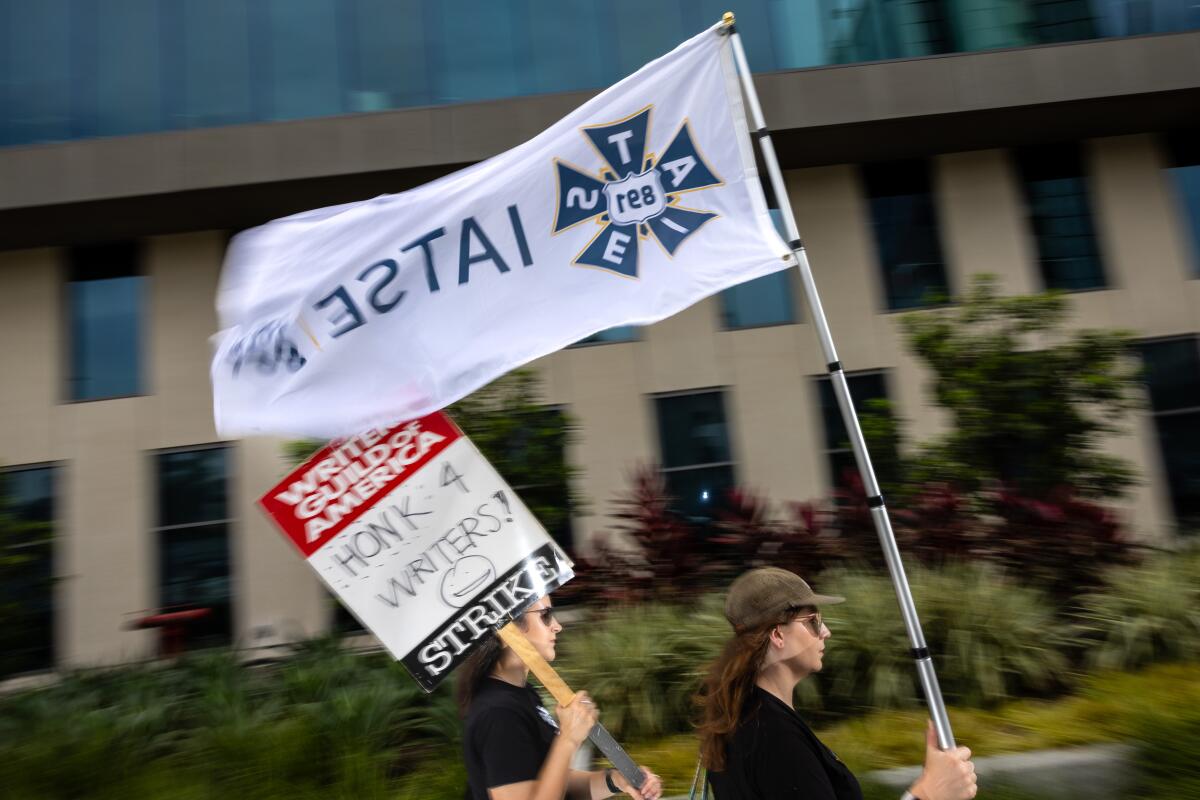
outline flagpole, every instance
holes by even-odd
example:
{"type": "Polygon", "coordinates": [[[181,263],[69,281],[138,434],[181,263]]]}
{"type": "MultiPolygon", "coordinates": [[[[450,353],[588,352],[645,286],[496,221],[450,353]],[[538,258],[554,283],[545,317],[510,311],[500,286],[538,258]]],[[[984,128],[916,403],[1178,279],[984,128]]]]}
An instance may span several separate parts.
{"type": "Polygon", "coordinates": [[[791,249],[799,270],[811,316],[825,359],[832,386],[863,482],[872,519],[878,535],[899,604],[919,678],[928,704],[940,747],[946,751],[956,745],[930,653],[926,644],[885,503],[879,487],[849,390],[843,367],[839,360],[795,219],[769,131],[766,126],[733,14],[728,11],[723,18],[723,32],[729,35],[738,72],[750,109],[754,127],[751,137],[758,142],[782,216],[791,249]]]}

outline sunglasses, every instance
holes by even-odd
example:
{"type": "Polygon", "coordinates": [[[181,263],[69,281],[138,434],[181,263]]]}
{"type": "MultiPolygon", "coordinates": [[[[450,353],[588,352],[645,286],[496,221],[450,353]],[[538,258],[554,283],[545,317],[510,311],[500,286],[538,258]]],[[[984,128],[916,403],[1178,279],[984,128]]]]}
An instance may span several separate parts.
{"type": "Polygon", "coordinates": [[[820,636],[823,625],[823,619],[820,611],[813,612],[796,616],[793,621],[798,620],[803,621],[808,628],[812,632],[814,636],[820,636]]]}
{"type": "Polygon", "coordinates": [[[554,609],[551,607],[545,607],[545,608],[526,611],[524,614],[534,614],[538,615],[543,625],[548,627],[557,620],[554,615],[554,609]]]}

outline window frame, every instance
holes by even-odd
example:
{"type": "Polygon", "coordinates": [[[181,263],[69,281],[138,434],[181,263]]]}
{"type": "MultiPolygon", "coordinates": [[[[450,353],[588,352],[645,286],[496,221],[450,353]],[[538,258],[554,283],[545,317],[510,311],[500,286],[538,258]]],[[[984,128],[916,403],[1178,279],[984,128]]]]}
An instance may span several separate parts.
{"type": "Polygon", "coordinates": [[[160,612],[166,608],[164,588],[164,538],[178,532],[219,525],[224,526],[227,564],[229,624],[228,640],[218,643],[203,643],[198,646],[189,641],[189,649],[207,649],[233,646],[238,640],[237,593],[234,583],[237,574],[234,542],[238,517],[231,513],[231,508],[237,475],[234,456],[238,450],[233,442],[217,441],[155,449],[147,452],[150,462],[151,484],[149,533],[154,551],[149,566],[154,594],[154,610],[160,612]],[[225,514],[222,518],[194,522],[161,524],[164,511],[161,501],[161,480],[160,457],[175,454],[204,452],[223,449],[226,453],[224,466],[225,514]]]}
{"type": "MultiPolygon", "coordinates": [[[[736,438],[734,428],[730,417],[727,399],[731,394],[731,386],[714,386],[682,390],[659,392],[648,395],[651,405],[651,413],[654,420],[658,442],[658,471],[665,478],[671,475],[707,469],[728,468],[731,474],[730,488],[737,487],[737,468],[739,461],[735,442],[736,438]],[[726,445],[728,452],[728,459],[724,461],[706,462],[670,467],[666,466],[666,455],[659,401],[677,398],[713,394],[719,398],[725,431],[726,445]]],[[[675,511],[683,511],[677,507],[675,511]]]]}
{"type": "Polygon", "coordinates": [[[1074,294],[1097,291],[1106,291],[1121,288],[1114,285],[1097,220],[1097,211],[1094,199],[1095,189],[1086,141],[1069,141],[1014,148],[1009,153],[1023,213],[1023,223],[1033,257],[1036,283],[1045,291],[1060,291],[1074,294]],[[1042,240],[1030,190],[1030,182],[1054,180],[1074,177],[1082,183],[1082,197],[1087,210],[1087,219],[1094,258],[1100,279],[1100,285],[1081,287],[1052,286],[1042,246],[1042,240]],[[1072,174],[1058,174],[1062,171],[1046,165],[1053,163],[1056,167],[1062,163],[1062,156],[1068,153],[1073,160],[1072,166],[1078,166],[1078,170],[1069,170],[1072,174]],[[1058,176],[1034,177],[1037,172],[1047,172],[1058,176]]]}
{"type": "Polygon", "coordinates": [[[150,384],[149,365],[150,348],[148,340],[151,317],[150,275],[146,269],[146,244],[139,240],[123,241],[63,247],[60,261],[61,265],[60,295],[59,304],[61,315],[59,326],[62,333],[60,349],[61,379],[61,404],[70,405],[151,396],[153,392],[150,384]],[[139,307],[135,309],[136,327],[135,357],[136,361],[136,391],[131,393],[90,397],[75,397],[75,328],[74,304],[71,296],[73,284],[106,278],[87,278],[80,280],[74,277],[78,266],[77,259],[84,250],[126,246],[130,246],[133,262],[128,275],[114,275],[109,277],[135,277],[140,279],[138,302],[139,307]]]}
{"type": "Polygon", "coordinates": [[[58,461],[44,461],[0,466],[0,477],[22,472],[45,470],[49,472],[51,510],[49,518],[46,522],[50,528],[50,535],[44,540],[25,542],[11,546],[7,549],[15,550],[46,545],[49,551],[49,580],[48,594],[50,623],[48,631],[48,663],[46,667],[19,671],[9,674],[0,673],[0,683],[24,676],[53,673],[58,667],[62,651],[62,609],[57,584],[60,579],[58,542],[62,519],[61,507],[63,462],[58,461]]]}
{"type": "Polygon", "coordinates": [[[876,277],[880,286],[879,296],[881,313],[891,314],[943,307],[950,304],[953,293],[953,285],[942,223],[939,211],[935,172],[937,168],[936,159],[929,157],[860,163],[857,167],[859,188],[866,209],[867,239],[871,245],[876,277]],[[876,216],[874,201],[878,198],[913,196],[917,194],[927,195],[933,230],[933,241],[936,246],[945,298],[928,303],[923,299],[912,305],[895,305],[892,287],[892,267],[886,263],[879,235],[880,226],[876,216]],[[908,169],[915,175],[918,164],[923,167],[920,171],[925,181],[925,192],[895,192],[891,194],[878,193],[872,189],[872,184],[878,182],[894,182],[902,184],[910,177],[903,174],[908,169]],[[872,176],[872,172],[886,171],[891,173],[872,176]]]}

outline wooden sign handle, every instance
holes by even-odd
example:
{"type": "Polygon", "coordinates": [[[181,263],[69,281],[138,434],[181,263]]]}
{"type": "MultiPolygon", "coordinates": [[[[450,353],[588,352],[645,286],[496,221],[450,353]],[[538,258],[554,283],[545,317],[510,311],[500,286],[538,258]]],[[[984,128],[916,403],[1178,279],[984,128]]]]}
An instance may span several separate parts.
{"type": "Polygon", "coordinates": [[[575,694],[553,668],[537,651],[514,622],[510,622],[498,630],[499,636],[506,646],[512,649],[530,669],[540,682],[559,704],[566,705],[574,699],[575,694]]]}
{"type": "MultiPolygon", "coordinates": [[[[516,653],[559,704],[566,705],[574,699],[575,695],[553,668],[536,650],[515,623],[510,622],[496,632],[501,640],[516,653]]],[[[640,789],[646,779],[638,766],[600,723],[596,723],[588,737],[633,786],[640,789]]]]}

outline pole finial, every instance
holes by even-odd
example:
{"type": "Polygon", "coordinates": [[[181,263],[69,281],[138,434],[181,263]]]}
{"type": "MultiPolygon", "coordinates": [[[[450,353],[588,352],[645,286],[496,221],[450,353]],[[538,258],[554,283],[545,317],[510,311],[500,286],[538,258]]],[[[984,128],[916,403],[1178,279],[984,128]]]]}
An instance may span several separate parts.
{"type": "Polygon", "coordinates": [[[735,25],[735,16],[732,11],[728,11],[723,14],[722,20],[722,24],[727,27],[735,25]]]}

